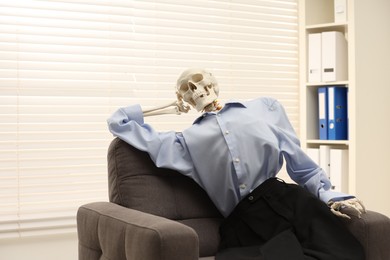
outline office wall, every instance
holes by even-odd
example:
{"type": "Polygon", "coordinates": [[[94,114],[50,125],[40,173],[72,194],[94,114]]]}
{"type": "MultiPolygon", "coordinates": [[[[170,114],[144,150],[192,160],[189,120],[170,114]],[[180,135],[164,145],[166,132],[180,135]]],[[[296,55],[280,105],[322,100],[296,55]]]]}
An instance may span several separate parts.
{"type": "Polygon", "coordinates": [[[390,156],[390,139],[389,135],[390,123],[390,83],[389,79],[390,65],[390,1],[386,0],[360,0],[355,2],[356,48],[356,75],[357,99],[356,110],[358,117],[356,124],[356,136],[358,141],[356,146],[358,166],[357,170],[357,194],[363,201],[370,210],[375,210],[390,216],[390,204],[388,200],[390,197],[390,168],[389,164],[390,156]]]}

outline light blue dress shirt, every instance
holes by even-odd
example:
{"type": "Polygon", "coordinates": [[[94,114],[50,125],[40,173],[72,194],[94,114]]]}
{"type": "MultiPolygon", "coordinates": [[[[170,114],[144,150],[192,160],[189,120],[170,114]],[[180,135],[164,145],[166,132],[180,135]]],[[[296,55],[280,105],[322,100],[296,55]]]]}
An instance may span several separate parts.
{"type": "Polygon", "coordinates": [[[229,215],[240,200],[269,178],[276,176],[281,168],[285,158],[287,171],[292,180],[305,188],[325,202],[336,198],[341,199],[352,198],[349,195],[332,191],[330,182],[323,170],[305,154],[281,104],[277,100],[270,98],[260,98],[244,102],[229,102],[217,113],[205,113],[193,122],[192,126],[180,133],[172,131],[168,132],[157,132],[149,125],[144,123],[142,110],[138,104],[117,110],[108,120],[109,129],[116,136],[137,148],[148,153],[157,166],[176,170],[196,181],[207,193],[216,206],[225,217],[229,215]]]}

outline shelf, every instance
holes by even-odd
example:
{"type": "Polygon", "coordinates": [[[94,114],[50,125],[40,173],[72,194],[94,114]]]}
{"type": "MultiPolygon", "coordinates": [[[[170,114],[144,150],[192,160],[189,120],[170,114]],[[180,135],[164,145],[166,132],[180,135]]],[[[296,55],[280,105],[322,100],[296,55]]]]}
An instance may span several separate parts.
{"type": "Polygon", "coordinates": [[[308,82],[307,81],[306,86],[310,87],[311,86],[320,86],[337,85],[347,85],[350,83],[347,81],[335,81],[333,82],[308,82]]]}
{"type": "Polygon", "coordinates": [[[321,24],[306,26],[306,32],[309,33],[318,33],[330,31],[338,31],[344,33],[342,34],[346,34],[348,30],[348,24],[346,23],[328,23],[324,24],[321,24]]]}
{"type": "Polygon", "coordinates": [[[325,140],[313,139],[309,139],[311,140],[306,140],[306,143],[309,144],[317,144],[322,145],[320,144],[333,145],[331,144],[338,145],[344,145],[348,146],[349,144],[349,140],[325,140]]]}
{"type": "Polygon", "coordinates": [[[345,28],[348,24],[345,22],[341,23],[328,23],[320,24],[310,25],[306,26],[306,30],[323,29],[329,29],[333,30],[337,29],[341,29],[345,28]]]}

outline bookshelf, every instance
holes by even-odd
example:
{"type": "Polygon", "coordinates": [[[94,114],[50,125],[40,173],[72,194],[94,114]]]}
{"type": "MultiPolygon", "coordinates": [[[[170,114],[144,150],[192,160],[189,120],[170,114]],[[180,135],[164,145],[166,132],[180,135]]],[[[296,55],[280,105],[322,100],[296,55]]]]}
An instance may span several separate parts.
{"type": "MultiPolygon", "coordinates": [[[[340,81],[322,82],[324,81],[315,82],[309,81],[308,42],[308,38],[309,34],[337,31],[342,33],[347,41],[347,48],[349,51],[349,38],[348,40],[349,25],[346,19],[340,22],[335,20],[334,11],[334,1],[328,0],[318,1],[304,0],[300,2],[301,7],[300,11],[301,19],[300,41],[301,47],[301,76],[300,80],[301,84],[301,112],[302,118],[301,133],[302,145],[305,149],[314,148],[319,148],[324,145],[329,146],[333,149],[340,149],[347,150],[349,155],[350,138],[347,140],[321,140],[319,136],[319,123],[318,117],[319,111],[318,88],[329,86],[341,86],[350,88],[349,74],[345,80],[340,81]]],[[[348,182],[342,191],[348,193],[353,190],[354,179],[348,170],[347,176],[348,182]]]]}
{"type": "Polygon", "coordinates": [[[373,2],[369,0],[346,0],[347,6],[347,14],[346,21],[335,22],[334,5],[336,0],[299,0],[299,22],[300,32],[299,36],[300,56],[300,132],[301,144],[304,149],[317,148],[322,145],[326,145],[339,149],[348,150],[348,183],[347,188],[344,192],[355,195],[365,202],[367,208],[381,212],[390,216],[390,205],[385,199],[390,197],[390,164],[388,163],[390,155],[390,138],[387,132],[390,127],[390,87],[388,79],[390,72],[390,32],[389,28],[390,20],[388,13],[390,9],[390,1],[373,2]],[[308,82],[308,34],[315,33],[328,32],[337,31],[342,33],[347,40],[348,58],[348,78],[342,81],[328,82],[308,82]],[[348,87],[348,140],[320,140],[318,125],[318,88],[326,85],[342,85],[348,87]]]}

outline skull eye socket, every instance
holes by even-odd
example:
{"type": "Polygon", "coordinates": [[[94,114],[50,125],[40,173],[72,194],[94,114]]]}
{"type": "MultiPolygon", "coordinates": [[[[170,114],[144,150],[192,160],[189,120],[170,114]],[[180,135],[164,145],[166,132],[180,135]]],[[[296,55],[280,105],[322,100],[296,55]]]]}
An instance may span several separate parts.
{"type": "Polygon", "coordinates": [[[194,76],[193,74],[191,78],[192,80],[192,81],[196,83],[202,80],[203,80],[203,75],[201,74],[194,74],[194,76]]]}
{"type": "Polygon", "coordinates": [[[187,92],[189,88],[187,83],[183,83],[180,87],[179,91],[180,89],[180,92],[187,92]]]}

